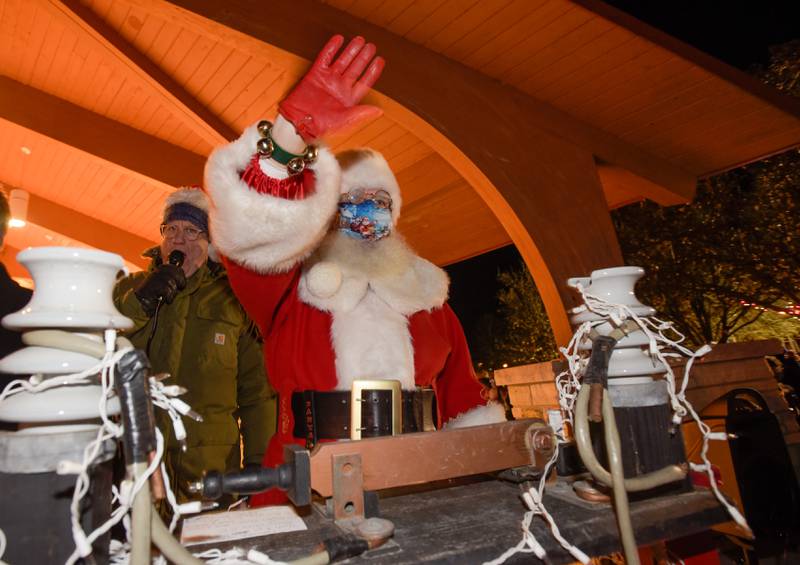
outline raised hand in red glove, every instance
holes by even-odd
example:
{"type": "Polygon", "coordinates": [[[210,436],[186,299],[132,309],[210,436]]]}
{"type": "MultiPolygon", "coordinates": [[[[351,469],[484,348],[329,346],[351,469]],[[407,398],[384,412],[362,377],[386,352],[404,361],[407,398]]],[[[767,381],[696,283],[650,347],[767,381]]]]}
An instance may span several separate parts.
{"type": "Polygon", "coordinates": [[[294,125],[295,129],[307,143],[329,132],[346,128],[358,122],[380,116],[381,110],[376,107],[358,104],[377,80],[383,69],[385,62],[381,57],[375,57],[376,47],[359,36],[352,39],[336,60],[333,59],[345,40],[341,35],[334,35],[323,48],[309,71],[292,91],[279,105],[279,112],[294,125]]]}

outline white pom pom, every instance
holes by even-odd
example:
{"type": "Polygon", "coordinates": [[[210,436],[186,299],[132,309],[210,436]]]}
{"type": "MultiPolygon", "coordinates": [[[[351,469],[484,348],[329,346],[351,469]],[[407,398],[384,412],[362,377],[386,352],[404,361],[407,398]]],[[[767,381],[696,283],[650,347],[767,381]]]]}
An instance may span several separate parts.
{"type": "Polygon", "coordinates": [[[342,273],[339,267],[335,264],[331,262],[322,261],[313,266],[306,275],[306,281],[309,292],[315,296],[321,298],[329,298],[336,294],[340,288],[342,283],[342,273]]]}

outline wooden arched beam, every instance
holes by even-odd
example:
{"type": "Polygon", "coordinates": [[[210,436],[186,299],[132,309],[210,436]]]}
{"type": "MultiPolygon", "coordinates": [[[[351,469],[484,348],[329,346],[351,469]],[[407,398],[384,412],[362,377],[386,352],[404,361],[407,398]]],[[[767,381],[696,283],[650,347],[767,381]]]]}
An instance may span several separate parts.
{"type": "Polygon", "coordinates": [[[311,60],[331,34],[364,35],[377,44],[389,64],[377,86],[378,95],[372,98],[392,117],[442,154],[472,185],[493,210],[524,257],[542,295],[558,343],[565,343],[571,333],[565,310],[575,299],[564,283],[569,276],[584,275],[597,268],[622,264],[622,259],[596,169],[594,157],[625,167],[659,186],[688,197],[693,191],[694,179],[689,174],[610,135],[567,116],[499,82],[350,15],[309,0],[271,0],[268,9],[255,0],[232,0],[223,6],[198,0],[177,0],[172,3],[210,20],[207,31],[213,33],[214,22],[276,47],[276,59],[292,59],[285,52],[311,60]]]}
{"type": "Polygon", "coordinates": [[[504,174],[494,167],[482,168],[467,155],[468,149],[463,143],[456,144],[425,120],[391,99],[383,99],[381,104],[388,115],[396,119],[438,151],[478,192],[506,230],[526,263],[544,303],[558,344],[567,344],[572,332],[565,312],[573,296],[563,283],[569,276],[584,275],[597,268],[623,264],[592,155],[575,147],[564,146],[560,140],[528,132],[526,143],[510,148],[507,159],[525,163],[525,146],[540,150],[539,158],[527,163],[530,176],[526,179],[519,177],[524,171],[505,171],[512,185],[496,186],[488,175],[492,173],[504,174]],[[596,262],[584,267],[587,258],[596,262]],[[546,162],[551,166],[540,170],[546,162]],[[543,158],[541,165],[534,163],[543,158]]]}
{"type": "Polygon", "coordinates": [[[88,110],[52,95],[4,76],[0,76],[0,118],[101,159],[125,173],[139,176],[147,182],[161,187],[167,195],[174,186],[201,182],[205,163],[205,156],[194,153],[131,127],[88,110]]]}

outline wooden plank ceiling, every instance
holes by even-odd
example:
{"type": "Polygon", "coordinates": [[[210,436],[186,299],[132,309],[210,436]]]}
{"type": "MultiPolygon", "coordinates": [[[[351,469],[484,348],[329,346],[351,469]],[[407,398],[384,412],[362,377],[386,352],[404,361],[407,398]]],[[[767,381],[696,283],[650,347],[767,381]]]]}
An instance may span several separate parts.
{"type": "MultiPolygon", "coordinates": [[[[11,231],[4,260],[21,248],[50,241],[106,248],[120,253],[132,264],[144,265],[136,252],[157,240],[162,201],[174,185],[201,183],[203,161],[212,149],[258,119],[274,115],[276,106],[307,65],[293,57],[275,58],[272,48],[217,24],[193,25],[198,17],[160,0],[0,0],[0,181],[7,189],[22,188],[32,194],[28,227],[11,231]]],[[[564,0],[326,0],[326,4],[457,61],[698,177],[797,145],[800,138],[799,106],[756,86],[754,81],[675,42],[668,46],[641,24],[622,21],[605,9],[564,0]]],[[[410,242],[425,256],[443,265],[510,243],[510,237],[467,181],[440,155],[401,124],[384,117],[332,142],[335,149],[369,145],[385,154],[405,193],[401,228],[410,242]]],[[[607,201],[612,206],[648,195],[622,183],[605,182],[607,201]]]]}

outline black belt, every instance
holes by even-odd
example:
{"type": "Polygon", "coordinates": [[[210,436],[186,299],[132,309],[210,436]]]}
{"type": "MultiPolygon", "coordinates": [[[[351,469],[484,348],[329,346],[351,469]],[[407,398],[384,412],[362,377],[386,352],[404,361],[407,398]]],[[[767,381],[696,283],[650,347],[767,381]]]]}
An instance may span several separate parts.
{"type": "MultiPolygon", "coordinates": [[[[358,388],[356,392],[344,391],[321,392],[310,390],[292,393],[292,409],[294,417],[293,436],[306,438],[306,446],[309,450],[319,439],[346,439],[375,437],[393,435],[393,420],[392,413],[393,399],[397,394],[396,390],[369,388],[358,388]],[[360,398],[360,422],[351,422],[353,415],[352,398],[360,398]]],[[[401,391],[402,434],[435,430],[436,412],[435,400],[432,389],[419,389],[412,391],[401,391]]]]}

